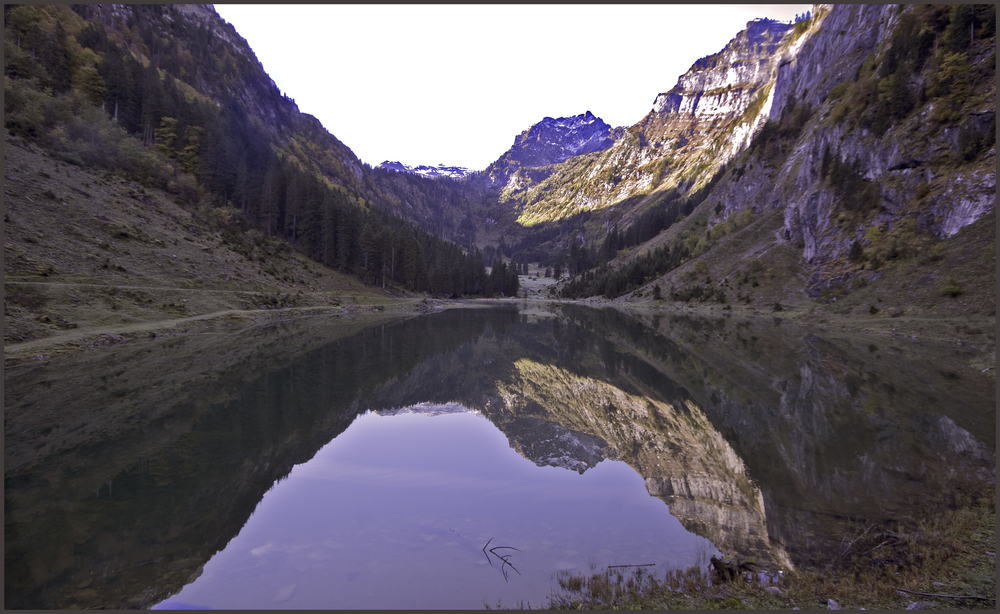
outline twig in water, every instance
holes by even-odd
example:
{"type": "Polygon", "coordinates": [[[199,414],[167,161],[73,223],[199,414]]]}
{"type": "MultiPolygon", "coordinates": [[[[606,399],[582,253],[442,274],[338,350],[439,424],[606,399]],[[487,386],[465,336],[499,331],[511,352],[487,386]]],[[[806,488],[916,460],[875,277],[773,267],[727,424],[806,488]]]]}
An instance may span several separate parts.
{"type": "Polygon", "coordinates": [[[519,571],[509,561],[510,554],[502,555],[496,553],[496,550],[501,549],[508,549],[520,552],[518,548],[503,546],[498,546],[491,548],[488,553],[486,549],[492,541],[492,536],[483,549],[483,551],[492,568],[493,566],[489,554],[492,554],[502,561],[501,570],[506,581],[508,581],[508,575],[505,568],[506,566],[510,566],[514,571],[521,575],[519,571]]]}
{"type": "Polygon", "coordinates": [[[491,548],[489,552],[493,552],[496,556],[495,550],[498,549],[511,549],[519,552],[519,549],[512,547],[496,546],[498,547],[491,548]]]}
{"type": "Polygon", "coordinates": [[[493,566],[492,561],[486,551],[486,547],[490,544],[493,538],[492,536],[489,541],[487,543],[483,548],[483,552],[491,566],[492,568],[493,566]]]}
{"type": "Polygon", "coordinates": [[[987,601],[997,601],[993,598],[976,596],[963,596],[939,594],[934,594],[914,591],[897,587],[896,588],[900,591],[913,594],[924,596],[961,599],[977,599],[987,601]]]}
{"type": "Polygon", "coordinates": [[[613,568],[636,567],[656,566],[654,565],[656,564],[635,564],[631,565],[612,565],[608,566],[608,569],[613,568]]]}
{"type": "MultiPolygon", "coordinates": [[[[508,559],[510,555],[504,555],[506,556],[499,557],[506,565],[511,567],[514,571],[521,575],[519,571],[510,563],[508,559]]],[[[507,575],[502,565],[502,570],[504,572],[505,582],[507,579],[507,575]]]]}

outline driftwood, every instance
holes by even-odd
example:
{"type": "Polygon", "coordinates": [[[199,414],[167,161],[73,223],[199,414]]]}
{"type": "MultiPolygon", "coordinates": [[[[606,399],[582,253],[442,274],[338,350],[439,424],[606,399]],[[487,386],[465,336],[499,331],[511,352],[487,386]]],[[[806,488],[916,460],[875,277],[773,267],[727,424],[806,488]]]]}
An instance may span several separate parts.
{"type": "Polygon", "coordinates": [[[993,598],[976,596],[960,596],[956,595],[934,594],[909,590],[897,587],[896,587],[899,591],[922,596],[935,597],[959,599],[977,599],[987,601],[997,601],[993,598]]]}
{"type": "MultiPolygon", "coordinates": [[[[844,547],[842,549],[840,554],[842,557],[846,555],[851,548],[872,529],[875,525],[869,525],[864,531],[864,532],[857,536],[844,547]]],[[[841,545],[843,546],[846,539],[846,534],[842,540],[841,545]]]]}
{"type": "Polygon", "coordinates": [[[655,566],[655,564],[635,564],[631,565],[612,565],[608,566],[608,569],[615,568],[638,567],[655,566]]]}
{"type": "Polygon", "coordinates": [[[757,566],[753,561],[741,560],[727,557],[721,560],[713,555],[710,559],[711,563],[718,578],[723,581],[731,581],[738,577],[742,577],[744,573],[751,573],[757,571],[757,566]]]}

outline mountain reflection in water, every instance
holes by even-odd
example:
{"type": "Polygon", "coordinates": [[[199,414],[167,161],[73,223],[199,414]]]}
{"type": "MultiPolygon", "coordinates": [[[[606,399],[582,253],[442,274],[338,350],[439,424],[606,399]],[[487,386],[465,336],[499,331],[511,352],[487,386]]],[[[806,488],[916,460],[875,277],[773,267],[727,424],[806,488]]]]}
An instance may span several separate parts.
{"type": "Polygon", "coordinates": [[[625,464],[607,461],[583,476],[553,467],[539,468],[511,451],[505,436],[481,414],[446,412],[435,415],[410,412],[383,416],[371,412],[358,417],[348,429],[268,492],[238,536],[205,566],[203,575],[157,608],[182,604],[234,609],[268,606],[295,609],[423,609],[482,608],[484,604],[525,602],[540,606],[551,591],[553,574],[559,571],[588,572],[591,564],[653,563],[666,567],[696,563],[698,557],[717,553],[705,539],[690,534],[657,502],[646,494],[641,477],[625,464]]]}
{"type": "MultiPolygon", "coordinates": [[[[363,420],[477,420],[508,453],[502,457],[583,483],[611,470],[623,484],[636,478],[645,504],[687,531],[657,531],[659,560],[618,562],[687,565],[693,552],[704,558],[713,550],[692,537],[707,538],[720,551],[787,568],[821,561],[852,520],[884,520],[948,505],[962,482],[995,470],[994,382],[969,369],[961,347],[841,335],[758,319],[643,316],[571,306],[455,310],[382,324],[345,337],[310,319],[255,331],[248,337],[225,336],[170,345],[161,340],[135,341],[102,351],[100,361],[79,356],[5,369],[5,604],[8,608],[141,607],[160,602],[194,580],[191,589],[207,583],[217,557],[253,557],[279,545],[254,542],[242,533],[266,521],[266,510],[280,505],[280,493],[318,479],[307,474],[363,420]],[[55,425],[32,421],[31,407],[66,407],[55,425]],[[210,370],[192,358],[205,353],[220,356],[210,370]],[[459,408],[481,414],[409,415],[459,408]]],[[[515,592],[576,561],[549,560],[525,580],[528,554],[509,559],[522,574],[507,581],[493,568],[507,606],[529,594],[535,606],[540,591],[515,592]]],[[[348,607],[324,603],[305,581],[269,585],[265,607],[348,607]]],[[[350,547],[358,570],[342,569],[343,593],[363,594],[361,565],[394,560],[391,547],[379,556],[366,541],[350,547]]],[[[405,512],[408,499],[396,495],[330,524],[333,531],[360,519],[382,518],[381,532],[397,526],[383,514],[405,512]]],[[[453,526],[422,526],[417,518],[398,525],[395,548],[430,529],[460,532],[462,518],[452,501],[453,526]]],[[[539,537],[526,534],[532,518],[558,506],[553,499],[508,527],[526,539],[499,545],[541,550],[539,537]]],[[[476,571],[488,564],[478,538],[504,536],[482,524],[473,541],[453,546],[477,555],[476,571]]],[[[404,568],[432,594],[434,564],[404,568]]],[[[603,547],[614,553],[578,553],[584,563],[608,566],[619,549],[603,547]]],[[[325,494],[307,489],[295,510],[303,513],[325,494]]],[[[369,487],[393,474],[368,470],[369,487]]],[[[344,463],[326,466],[326,475],[346,476],[344,463]]],[[[383,576],[379,594],[393,592],[394,579],[383,576]]],[[[351,505],[330,501],[325,508],[346,514],[351,505]]],[[[294,532],[301,523],[276,523],[276,530],[294,532]]],[[[573,523],[553,520],[553,532],[573,523]]],[[[397,489],[414,489],[397,475],[397,489]]],[[[378,459],[380,447],[368,444],[367,451],[378,459]]],[[[425,543],[448,543],[443,533],[425,543]]],[[[399,451],[386,443],[382,455],[399,451]]]]}

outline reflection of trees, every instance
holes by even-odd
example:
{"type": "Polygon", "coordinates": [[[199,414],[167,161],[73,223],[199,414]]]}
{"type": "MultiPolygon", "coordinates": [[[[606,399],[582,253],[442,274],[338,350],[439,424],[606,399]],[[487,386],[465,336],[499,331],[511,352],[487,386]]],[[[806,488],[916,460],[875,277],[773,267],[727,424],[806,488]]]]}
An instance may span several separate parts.
{"type": "Polygon", "coordinates": [[[621,350],[640,358],[687,392],[738,454],[763,494],[771,539],[786,544],[803,561],[810,559],[804,544],[821,545],[824,536],[836,537],[848,516],[884,519],[945,503],[957,487],[945,477],[990,470],[995,433],[994,384],[965,366],[961,351],[947,345],[819,332],[777,320],[662,315],[655,330],[647,320],[607,308],[594,318],[576,308],[565,312],[572,318],[583,320],[600,336],[613,340],[621,350]]]}
{"type": "Polygon", "coordinates": [[[718,547],[751,555],[762,561],[790,565],[781,548],[769,543],[760,492],[749,480],[742,462],[687,393],[644,360],[622,351],[617,345],[586,330],[592,322],[547,318],[523,322],[502,341],[485,336],[451,354],[441,354],[420,365],[404,380],[380,386],[364,402],[367,407],[388,409],[426,402],[457,402],[482,412],[506,434],[513,448],[537,465],[550,464],[582,472],[606,457],[626,461],[644,477],[649,493],[666,501],[671,511],[689,529],[712,540],[718,547]],[[454,380],[455,387],[441,385],[454,380]]]}
{"type": "MultiPolygon", "coordinates": [[[[456,401],[481,410],[507,434],[514,448],[537,463],[544,460],[552,429],[599,438],[601,455],[625,460],[644,476],[649,492],[664,499],[688,528],[713,540],[718,547],[761,560],[783,560],[781,543],[802,562],[808,561],[807,542],[820,547],[825,536],[837,539],[847,517],[886,518],[929,505],[928,493],[949,491],[942,481],[952,462],[989,463],[992,387],[970,375],[967,390],[947,383],[938,364],[922,357],[940,357],[940,348],[925,347],[919,351],[890,342],[836,338],[775,320],[658,315],[657,329],[640,318],[611,309],[596,310],[567,304],[559,308],[560,317],[522,322],[501,345],[482,340],[463,350],[461,361],[444,354],[422,365],[404,381],[375,390],[371,405],[402,406],[418,400],[456,401]],[[463,373],[463,385],[448,390],[431,385],[447,373],[463,373]],[[523,428],[525,416],[552,426],[523,428]]],[[[563,453],[579,455],[580,467],[595,461],[568,445],[563,453]]]]}
{"type": "MultiPolygon", "coordinates": [[[[52,453],[5,475],[5,603],[8,607],[61,608],[74,606],[139,607],[157,602],[185,584],[211,556],[235,536],[267,490],[345,429],[364,407],[354,403],[358,395],[385,381],[400,377],[437,354],[453,352],[465,342],[482,335],[489,320],[502,329],[517,318],[516,311],[496,311],[487,316],[455,310],[423,318],[378,325],[324,344],[316,337],[323,329],[308,321],[258,329],[253,340],[232,336],[233,347],[220,347],[217,339],[172,345],[150,341],[149,350],[129,344],[106,350],[101,362],[85,355],[52,362],[52,369],[23,371],[5,376],[5,410],[7,416],[57,402],[99,425],[107,417],[129,416],[125,426],[78,437],[74,447],[52,453]],[[90,380],[115,382],[104,391],[74,399],[63,394],[83,372],[90,380]],[[226,356],[194,370],[192,355],[226,356]],[[180,373],[151,387],[151,379],[181,369],[180,373]],[[135,403],[149,418],[124,413],[135,403]],[[49,382],[50,399],[37,386],[39,379],[49,382]],[[242,346],[253,346],[254,353],[243,353],[242,346]]],[[[57,441],[67,435],[56,430],[57,441]]]]}
{"type": "Polygon", "coordinates": [[[64,406],[64,423],[83,415],[94,432],[53,425],[52,445],[5,475],[5,603],[8,607],[137,606],[153,603],[179,587],[236,534],[269,487],[347,427],[359,411],[455,401],[480,410],[507,434],[513,447],[538,464],[565,457],[564,466],[581,472],[607,457],[626,461],[644,477],[649,494],[663,499],[688,529],[709,538],[724,552],[786,564],[785,548],[797,564],[808,560],[807,541],[820,542],[847,517],[883,518],[923,505],[928,493],[949,492],[948,471],[963,458],[972,469],[991,465],[995,433],[994,386],[948,360],[954,349],[842,338],[771,321],[661,316],[656,326],[612,309],[596,310],[569,305],[547,316],[509,309],[453,311],[376,326],[326,341],[313,321],[264,329],[226,349],[216,340],[135,342],[104,350],[105,360],[84,364],[85,354],[11,373],[5,378],[6,454],[32,447],[10,435],[27,414],[27,404],[64,406]],[[126,416],[115,427],[100,428],[113,416],[126,416]],[[218,357],[205,366],[193,359],[206,354],[218,357]],[[167,364],[182,371],[171,380],[167,364]],[[87,386],[82,377],[107,386],[87,386]]]}

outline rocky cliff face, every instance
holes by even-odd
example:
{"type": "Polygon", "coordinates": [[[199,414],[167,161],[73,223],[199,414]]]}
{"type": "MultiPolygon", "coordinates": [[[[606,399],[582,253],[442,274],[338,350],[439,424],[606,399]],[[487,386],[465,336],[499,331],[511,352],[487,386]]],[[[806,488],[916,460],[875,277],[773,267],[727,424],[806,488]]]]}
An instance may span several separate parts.
{"type": "Polygon", "coordinates": [[[768,118],[777,126],[790,117],[789,111],[809,108],[810,118],[800,133],[787,141],[784,152],[760,150],[735,161],[740,172],[720,183],[709,204],[722,210],[710,223],[727,219],[733,213],[750,207],[758,213],[783,208],[784,222],[780,237],[800,249],[803,261],[812,265],[813,292],[844,277],[850,249],[857,241],[867,255],[880,253],[879,237],[890,236],[899,244],[918,241],[919,233],[946,239],[995,208],[995,145],[981,155],[962,145],[978,134],[995,142],[995,82],[993,39],[970,45],[965,54],[970,67],[962,95],[935,88],[942,78],[944,54],[913,62],[908,74],[887,75],[884,65],[903,52],[903,41],[921,31],[915,7],[876,5],[839,5],[816,8],[825,15],[815,34],[802,41],[796,52],[782,56],[777,71],[768,118]],[[854,184],[846,188],[829,170],[834,166],[853,166],[854,184]],[[911,112],[890,110],[902,104],[912,105],[911,112]],[[889,94],[896,79],[905,84],[889,94]]]}
{"type": "Polygon", "coordinates": [[[714,170],[745,148],[762,122],[766,120],[779,61],[782,57],[795,54],[803,37],[814,30],[802,27],[796,36],[791,24],[767,20],[753,20],[718,53],[699,60],[680,78],[674,88],[657,96],[650,113],[632,127],[616,131],[614,144],[589,155],[556,166],[543,176],[505,183],[504,197],[521,208],[520,224],[530,224],[612,206],[634,196],[672,187],[692,190],[707,181],[714,170]]]}
{"type": "Polygon", "coordinates": [[[773,78],[779,60],[778,52],[792,25],[770,20],[760,19],[749,22],[746,29],[739,33],[720,53],[698,60],[687,73],[681,76],[673,89],[657,96],[652,110],[642,123],[646,140],[652,144],[666,144],[669,139],[686,131],[692,133],[714,127],[713,121],[736,119],[748,108],[753,100],[773,78]]]}

